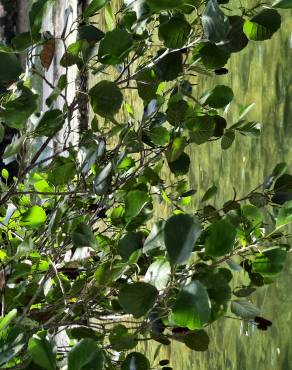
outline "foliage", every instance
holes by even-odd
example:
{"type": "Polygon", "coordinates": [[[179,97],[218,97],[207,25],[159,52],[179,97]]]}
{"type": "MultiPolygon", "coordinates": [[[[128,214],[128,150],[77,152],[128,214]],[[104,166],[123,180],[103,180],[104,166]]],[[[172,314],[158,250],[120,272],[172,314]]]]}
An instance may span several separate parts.
{"type": "MultiPolygon", "coordinates": [[[[77,40],[68,46],[68,28],[53,41],[61,40],[67,48],[60,62],[65,71],[47,99],[48,111],[40,112],[39,98],[32,86],[36,76],[48,83],[45,74],[52,60],[55,46],[41,35],[42,19],[48,6],[54,6],[54,0],[38,0],[33,3],[29,16],[31,31],[16,36],[10,45],[1,45],[0,82],[4,89],[0,99],[1,139],[5,137],[4,128],[14,128],[17,137],[0,153],[8,168],[2,168],[0,188],[1,264],[0,285],[2,317],[0,321],[0,364],[7,368],[48,369],[149,369],[155,367],[144,354],[137,352],[139,342],[152,340],[166,346],[173,340],[182,341],[189,349],[206,351],[210,342],[207,327],[223,316],[233,315],[266,331],[270,321],[260,317],[260,311],[248,297],[261,285],[270,284],[283,268],[289,247],[285,240],[285,226],[292,222],[292,176],[286,172],[286,164],[280,163],[260,186],[241,198],[236,196],[217,209],[208,202],[221,190],[214,185],[208,189],[202,199],[202,209],[188,211],[187,205],[195,194],[184,177],[192,164],[186,147],[220,140],[222,149],[227,150],[233,143],[236,135],[255,136],[259,134],[258,123],[245,120],[251,106],[245,107],[237,122],[227,122],[226,109],[232,103],[234,95],[230,87],[221,84],[196,96],[193,73],[211,74],[224,67],[232,53],[239,52],[250,42],[270,39],[280,26],[281,18],[276,8],[290,8],[292,2],[281,0],[268,7],[241,8],[223,7],[223,1],[161,0],[127,1],[114,13],[111,1],[93,0],[75,22],[78,33],[77,40]],[[93,73],[100,80],[88,91],[76,91],[73,101],[69,102],[66,93],[69,83],[69,71],[72,66],[78,67],[77,79],[93,73]],[[90,127],[80,129],[78,140],[66,135],[81,104],[90,106],[93,118],[90,127]],[[127,93],[134,91],[145,107],[143,116],[131,106],[127,93]],[[167,205],[170,215],[167,221],[153,216],[159,201],[167,205]],[[104,30],[97,28],[93,16],[105,11],[106,25],[104,30]],[[246,276],[241,286],[234,286],[233,276],[242,267],[246,276]],[[17,54],[24,54],[28,61],[28,73],[22,74],[17,54]],[[18,173],[10,174],[8,164],[17,161],[18,173]],[[57,137],[62,144],[49,156],[46,151],[54,146],[57,137]],[[170,169],[173,182],[166,181],[163,174],[170,169]],[[42,60],[35,64],[35,55],[42,60]],[[118,115],[123,110],[125,119],[118,115]]],[[[169,365],[161,360],[158,366],[169,365]]]]}

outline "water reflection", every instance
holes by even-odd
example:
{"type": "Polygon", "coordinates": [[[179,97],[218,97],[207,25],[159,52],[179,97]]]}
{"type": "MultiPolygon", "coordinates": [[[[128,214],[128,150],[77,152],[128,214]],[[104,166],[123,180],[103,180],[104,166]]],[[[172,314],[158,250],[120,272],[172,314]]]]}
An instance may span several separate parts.
{"type": "MultiPolygon", "coordinates": [[[[213,182],[218,186],[219,192],[213,203],[219,206],[225,201],[233,198],[235,186],[238,196],[245,195],[263,181],[265,175],[269,174],[277,162],[286,161],[291,172],[292,168],[292,81],[291,18],[292,12],[283,12],[283,26],[281,31],[270,40],[260,44],[252,43],[241,53],[233,55],[228,66],[230,74],[209,78],[205,76],[199,79],[197,95],[219,83],[231,86],[235,94],[235,101],[230,108],[228,118],[229,126],[236,121],[241,106],[255,101],[255,107],[248,116],[248,120],[260,120],[262,124],[262,134],[260,138],[251,138],[237,137],[233,147],[226,152],[222,152],[219,142],[191,147],[190,152],[193,162],[190,177],[193,187],[198,190],[198,195],[194,200],[193,207],[198,207],[201,196],[213,182]]],[[[206,353],[192,352],[179,343],[173,343],[171,350],[171,364],[174,369],[192,370],[196,369],[221,370],[244,370],[248,369],[265,370],[292,370],[292,338],[290,330],[292,315],[292,255],[284,271],[274,284],[260,289],[251,299],[262,309],[262,315],[273,320],[273,326],[266,332],[262,332],[237,320],[223,319],[208,330],[211,340],[210,350],[206,353]]],[[[154,355],[155,348],[147,348],[154,355]]]]}

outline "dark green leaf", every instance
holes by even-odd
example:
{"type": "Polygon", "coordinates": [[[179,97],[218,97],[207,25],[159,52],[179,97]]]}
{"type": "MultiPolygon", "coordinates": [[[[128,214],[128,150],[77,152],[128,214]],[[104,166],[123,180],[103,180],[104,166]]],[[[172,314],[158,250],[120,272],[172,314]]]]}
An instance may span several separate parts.
{"type": "Polygon", "coordinates": [[[270,39],[275,32],[280,28],[281,22],[281,17],[277,11],[273,9],[264,9],[248,21],[245,21],[243,29],[245,34],[250,40],[259,41],[270,39]]]}
{"type": "MultiPolygon", "coordinates": [[[[22,85],[20,85],[12,99],[5,104],[3,104],[3,109],[0,109],[0,117],[8,126],[13,127],[17,129],[21,129],[25,126],[26,122],[33,112],[34,113],[38,106],[37,101],[38,96],[34,94],[30,89],[22,85]]],[[[2,60],[0,55],[0,75],[1,73],[1,62],[2,60]]]]}
{"type": "Polygon", "coordinates": [[[136,79],[138,90],[139,96],[144,100],[147,102],[151,101],[151,100],[156,98],[156,93],[159,83],[159,79],[157,75],[157,72],[153,69],[147,69],[137,73],[136,79]]]}
{"type": "Polygon", "coordinates": [[[118,299],[120,304],[126,313],[132,314],[133,316],[137,318],[141,317],[147,313],[153,306],[157,298],[158,294],[158,290],[152,285],[142,282],[138,282],[133,284],[127,284],[122,287],[119,293],[118,299]]]}
{"type": "Polygon", "coordinates": [[[234,130],[229,129],[231,130],[226,130],[221,140],[221,147],[223,150],[227,150],[233,143],[235,139],[235,134],[234,130]]]}
{"type": "Polygon", "coordinates": [[[207,201],[217,194],[218,189],[217,186],[213,185],[206,191],[206,192],[203,197],[202,200],[202,202],[206,202],[207,201]]]}
{"type": "Polygon", "coordinates": [[[121,368],[121,370],[149,370],[150,368],[150,364],[148,359],[141,353],[135,352],[131,352],[133,353],[128,354],[126,358],[123,362],[121,368]]]}
{"type": "Polygon", "coordinates": [[[109,189],[111,180],[112,164],[110,161],[99,173],[98,173],[94,181],[94,189],[96,194],[98,195],[102,195],[106,194],[109,189]]]}
{"type": "Polygon", "coordinates": [[[170,134],[168,130],[164,127],[160,126],[161,127],[155,127],[151,129],[150,134],[150,138],[153,143],[157,145],[164,145],[168,143],[170,138],[170,134]]]}
{"type": "MultiPolygon", "coordinates": [[[[156,68],[158,75],[161,79],[163,81],[171,81],[175,79],[179,76],[179,74],[183,72],[183,58],[182,53],[178,52],[171,52],[164,57],[156,64],[156,68]]],[[[165,51],[161,51],[162,54],[165,51]]]]}
{"type": "Polygon", "coordinates": [[[191,117],[188,117],[186,123],[189,130],[190,138],[191,141],[199,145],[204,143],[210,139],[214,134],[215,126],[215,122],[212,116],[193,116],[195,117],[189,116],[191,117]]]}
{"type": "Polygon", "coordinates": [[[90,101],[94,113],[98,114],[103,117],[111,117],[117,113],[121,107],[123,100],[123,96],[119,88],[116,83],[109,81],[104,80],[100,82],[90,89],[89,93],[90,101]]]}
{"type": "Polygon", "coordinates": [[[183,126],[183,124],[188,107],[188,103],[184,100],[178,100],[180,101],[169,102],[168,108],[167,111],[167,115],[166,117],[168,122],[172,125],[176,127],[177,126],[183,126]]]}
{"type": "Polygon", "coordinates": [[[158,221],[153,227],[150,233],[147,237],[144,244],[143,248],[143,252],[146,253],[151,250],[157,248],[163,248],[165,247],[164,240],[164,221],[158,221]]]}
{"type": "Polygon", "coordinates": [[[166,156],[169,163],[174,161],[178,159],[180,157],[184,150],[186,145],[186,138],[184,137],[176,137],[173,141],[171,145],[168,149],[166,153],[166,156]]]}
{"type": "Polygon", "coordinates": [[[5,365],[11,360],[16,358],[19,353],[24,347],[27,343],[25,332],[21,329],[16,326],[11,329],[2,330],[0,333],[0,365],[5,365]]]}
{"type": "Polygon", "coordinates": [[[292,9],[292,1],[290,0],[276,0],[272,5],[273,8],[288,9],[292,9]]]}
{"type": "Polygon", "coordinates": [[[57,349],[53,341],[49,338],[46,331],[41,331],[33,335],[34,336],[29,340],[28,347],[28,351],[32,358],[35,363],[43,368],[47,370],[56,370],[56,355],[57,349]]]}
{"type": "Polygon", "coordinates": [[[191,30],[190,24],[186,21],[184,17],[178,16],[175,15],[167,21],[160,24],[158,32],[159,33],[159,37],[163,40],[166,47],[175,49],[183,47],[187,41],[191,30]]]}
{"type": "Polygon", "coordinates": [[[57,157],[54,162],[51,171],[49,171],[48,175],[48,179],[52,184],[57,185],[62,185],[67,184],[70,179],[75,175],[75,165],[73,161],[71,159],[63,157],[57,157]]]}
{"type": "Polygon", "coordinates": [[[205,245],[207,254],[213,257],[218,257],[223,256],[227,254],[232,251],[235,239],[236,233],[236,229],[228,221],[223,219],[224,220],[219,220],[214,222],[208,229],[206,240],[206,244],[205,245]]]}
{"type": "Polygon", "coordinates": [[[119,351],[129,350],[133,348],[137,345],[138,341],[136,336],[133,334],[129,333],[127,328],[123,325],[119,325],[115,326],[109,336],[109,340],[111,345],[114,350],[119,351]]]}
{"type": "Polygon", "coordinates": [[[107,0],[92,0],[85,10],[82,14],[83,19],[84,18],[88,18],[91,17],[97,13],[97,11],[98,11],[106,4],[107,0]]]}
{"type": "Polygon", "coordinates": [[[253,319],[260,314],[260,310],[254,305],[248,301],[244,300],[235,300],[231,302],[231,312],[238,316],[243,318],[246,319],[253,319]]]}
{"type": "Polygon", "coordinates": [[[97,248],[97,241],[91,229],[88,225],[84,223],[81,223],[77,225],[72,234],[72,240],[75,247],[88,247],[97,248]]]}
{"type": "Polygon", "coordinates": [[[31,32],[32,38],[35,39],[38,35],[41,29],[44,15],[46,10],[47,5],[51,5],[56,1],[54,0],[38,0],[33,3],[33,4],[29,13],[29,17],[31,32]]]}
{"type": "Polygon", "coordinates": [[[209,344],[210,340],[208,335],[207,334],[204,330],[195,330],[194,332],[188,333],[188,334],[184,336],[183,340],[186,346],[191,349],[197,351],[207,351],[208,349],[209,344]]]}
{"type": "Polygon", "coordinates": [[[42,115],[34,132],[34,135],[38,137],[39,136],[46,136],[50,137],[55,135],[63,126],[65,121],[65,118],[62,112],[58,109],[54,109],[46,112],[42,115]]]}
{"type": "Polygon", "coordinates": [[[133,218],[139,215],[142,210],[150,200],[148,193],[140,190],[131,190],[127,195],[125,201],[125,218],[128,222],[129,221],[133,218]]]}
{"type": "Polygon", "coordinates": [[[27,50],[32,45],[32,41],[30,32],[24,32],[15,36],[11,41],[16,51],[20,51],[21,52],[27,50]]]}
{"type": "Polygon", "coordinates": [[[16,81],[22,72],[21,64],[16,56],[16,55],[9,53],[4,53],[0,52],[0,82],[3,83],[16,81]]]}
{"type": "Polygon", "coordinates": [[[173,9],[180,7],[184,5],[186,1],[184,0],[146,0],[146,4],[148,4],[151,10],[157,11],[173,9]]]}
{"type": "Polygon", "coordinates": [[[106,33],[104,38],[101,41],[99,46],[98,55],[99,59],[101,63],[109,65],[113,65],[122,63],[125,58],[129,53],[132,47],[133,43],[132,36],[126,30],[118,29],[114,30],[106,33]]]}
{"type": "Polygon", "coordinates": [[[237,16],[229,16],[228,18],[231,27],[227,36],[228,40],[226,44],[222,46],[224,50],[234,53],[234,52],[238,52],[245,48],[248,44],[248,39],[243,31],[244,21],[243,17],[237,16]]]}
{"type": "Polygon", "coordinates": [[[129,258],[133,252],[143,247],[143,243],[144,235],[142,232],[129,232],[119,241],[118,248],[118,253],[125,259],[129,259],[129,258]]]}
{"type": "Polygon", "coordinates": [[[208,94],[205,98],[205,103],[209,105],[210,107],[215,108],[223,108],[232,101],[234,96],[233,93],[232,89],[226,86],[222,85],[217,85],[213,90],[208,93],[208,94]]]}
{"type": "Polygon", "coordinates": [[[195,244],[201,233],[201,225],[196,219],[189,215],[185,214],[181,214],[170,217],[166,222],[164,232],[164,239],[169,259],[172,264],[180,264],[186,262],[190,256],[193,250],[195,244]]]}
{"type": "Polygon", "coordinates": [[[83,370],[87,369],[90,370],[92,369],[96,370],[100,370],[104,369],[104,356],[102,351],[97,347],[96,342],[91,339],[85,338],[87,339],[83,339],[73,347],[69,353],[68,358],[68,370],[83,370]]]}
{"type": "Polygon", "coordinates": [[[207,43],[202,43],[197,50],[199,58],[201,56],[201,60],[205,67],[211,69],[217,69],[223,67],[227,62],[231,54],[221,48],[209,42],[207,43]]]}
{"type": "Polygon", "coordinates": [[[288,224],[292,222],[292,201],[288,201],[283,204],[280,209],[277,218],[276,227],[278,228],[288,224]]]}
{"type": "Polygon", "coordinates": [[[277,247],[278,246],[269,248],[258,254],[252,264],[252,267],[255,272],[260,274],[265,277],[272,277],[276,275],[283,270],[284,264],[286,260],[287,252],[285,248],[277,247]]]}
{"type": "Polygon", "coordinates": [[[170,169],[172,173],[173,173],[176,175],[186,175],[188,172],[190,167],[190,163],[191,163],[189,155],[183,152],[176,160],[168,163],[170,169]]]}
{"type": "Polygon", "coordinates": [[[209,321],[210,315],[210,304],[209,299],[206,288],[198,281],[194,280],[180,291],[177,297],[172,311],[171,320],[173,320],[176,325],[189,328],[191,330],[199,329],[203,327],[203,325],[209,321]]]}

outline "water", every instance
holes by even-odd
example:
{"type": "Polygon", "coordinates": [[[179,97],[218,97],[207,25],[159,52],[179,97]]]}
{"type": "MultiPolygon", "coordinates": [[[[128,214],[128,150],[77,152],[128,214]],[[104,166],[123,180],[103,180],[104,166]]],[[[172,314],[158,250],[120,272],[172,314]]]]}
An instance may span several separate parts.
{"type": "MultiPolygon", "coordinates": [[[[238,136],[231,149],[225,152],[221,150],[220,143],[211,143],[191,147],[189,152],[192,159],[190,178],[193,187],[198,190],[198,195],[194,197],[193,208],[200,205],[199,200],[208,187],[214,182],[219,188],[218,194],[211,203],[220,206],[227,200],[233,198],[235,188],[239,197],[243,196],[262,182],[265,175],[269,174],[277,162],[286,161],[291,173],[292,167],[292,60],[291,37],[292,26],[291,19],[292,12],[284,13],[282,30],[270,40],[260,44],[252,43],[241,53],[233,55],[227,66],[230,72],[228,75],[209,78],[205,76],[198,79],[198,87],[194,94],[200,95],[217,84],[222,84],[232,87],[236,99],[231,105],[228,120],[229,125],[236,122],[240,106],[255,102],[255,106],[248,116],[248,120],[257,120],[262,122],[262,134],[259,139],[238,136]]],[[[247,334],[239,321],[223,319],[208,330],[211,341],[209,351],[204,353],[190,351],[176,341],[165,355],[170,356],[173,369],[242,370],[250,369],[263,370],[292,370],[292,339],[290,331],[292,296],[292,255],[284,271],[273,285],[260,289],[252,299],[262,310],[262,315],[273,321],[273,326],[266,333],[249,328],[247,334]]],[[[149,351],[154,355],[154,348],[147,347],[149,351]]]]}
{"type": "MultiPolygon", "coordinates": [[[[209,78],[205,76],[197,80],[198,86],[194,93],[198,96],[219,83],[232,87],[235,95],[228,117],[229,126],[237,120],[240,106],[255,102],[255,107],[248,116],[248,120],[259,120],[262,124],[262,134],[260,138],[245,138],[239,135],[230,150],[222,152],[219,142],[190,147],[189,152],[192,158],[192,166],[189,175],[192,187],[198,190],[192,205],[193,208],[200,206],[199,200],[208,187],[215,183],[220,190],[212,202],[220,207],[226,200],[233,198],[233,186],[239,196],[243,196],[262,182],[264,176],[270,173],[276,163],[286,160],[291,173],[292,167],[292,34],[291,12],[286,11],[282,28],[271,40],[258,44],[253,42],[241,53],[233,55],[228,64],[229,75],[209,78]]],[[[240,321],[223,319],[207,330],[211,338],[210,351],[203,353],[190,351],[182,344],[175,342],[169,347],[161,348],[159,358],[171,357],[171,364],[175,370],[205,370],[244,370],[248,369],[265,370],[292,370],[292,339],[290,333],[290,324],[292,317],[292,267],[290,258],[285,270],[273,285],[262,288],[252,299],[262,310],[262,315],[273,321],[273,327],[266,332],[243,328],[240,321]]],[[[132,92],[128,97],[136,111],[142,108],[141,103],[132,92]]],[[[151,360],[158,346],[146,344],[146,350],[151,360]]],[[[99,19],[100,27],[104,28],[103,19],[99,19]]],[[[91,84],[96,83],[96,79],[92,79],[91,84]]],[[[111,3],[117,6],[118,2],[111,3]]]]}

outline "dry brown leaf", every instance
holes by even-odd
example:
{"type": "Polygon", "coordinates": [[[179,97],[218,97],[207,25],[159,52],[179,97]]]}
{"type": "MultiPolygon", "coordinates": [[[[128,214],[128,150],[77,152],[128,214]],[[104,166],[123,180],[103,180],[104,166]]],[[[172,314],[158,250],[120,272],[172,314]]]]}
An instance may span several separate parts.
{"type": "Polygon", "coordinates": [[[48,40],[47,40],[43,46],[43,48],[40,54],[40,58],[42,66],[47,70],[49,69],[53,59],[55,51],[55,40],[56,39],[52,38],[48,40]]]}

